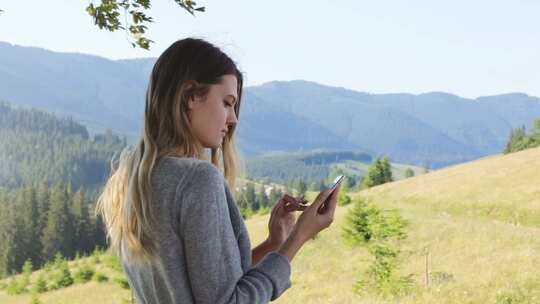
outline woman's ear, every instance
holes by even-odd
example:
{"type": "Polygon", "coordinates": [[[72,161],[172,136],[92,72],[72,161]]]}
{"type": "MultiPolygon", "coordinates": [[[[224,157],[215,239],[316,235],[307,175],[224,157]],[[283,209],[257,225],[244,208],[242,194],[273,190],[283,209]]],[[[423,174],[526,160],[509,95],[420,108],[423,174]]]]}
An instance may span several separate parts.
{"type": "Polygon", "coordinates": [[[196,100],[194,95],[192,95],[187,98],[187,102],[188,110],[192,110],[195,106],[195,104],[196,100]]]}
{"type": "Polygon", "coordinates": [[[201,105],[201,104],[204,99],[202,96],[194,95],[192,95],[187,98],[188,111],[189,110],[191,110],[201,105]]]}
{"type": "Polygon", "coordinates": [[[187,102],[188,110],[191,110],[196,107],[199,102],[201,101],[202,97],[197,94],[196,89],[198,85],[197,81],[189,80],[185,82],[184,87],[184,91],[187,98],[187,102]]]}

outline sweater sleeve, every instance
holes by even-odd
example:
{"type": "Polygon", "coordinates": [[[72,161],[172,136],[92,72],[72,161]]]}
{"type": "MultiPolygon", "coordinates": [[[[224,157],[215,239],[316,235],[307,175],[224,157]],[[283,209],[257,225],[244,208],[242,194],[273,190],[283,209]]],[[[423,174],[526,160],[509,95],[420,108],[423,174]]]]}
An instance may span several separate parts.
{"type": "Polygon", "coordinates": [[[288,260],[283,256],[274,252],[268,254],[256,265],[244,273],[241,264],[241,253],[233,229],[226,199],[223,176],[213,164],[206,162],[202,162],[195,165],[189,181],[183,189],[180,211],[180,232],[184,245],[186,263],[192,294],[196,304],[217,303],[266,303],[277,298],[291,285],[290,278],[291,268],[288,260]]]}

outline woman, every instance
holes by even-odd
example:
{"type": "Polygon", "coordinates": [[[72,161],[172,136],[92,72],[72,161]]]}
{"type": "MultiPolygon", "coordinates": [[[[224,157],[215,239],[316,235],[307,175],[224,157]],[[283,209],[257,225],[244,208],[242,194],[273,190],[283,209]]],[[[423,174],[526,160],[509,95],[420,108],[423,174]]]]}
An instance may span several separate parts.
{"type": "Polygon", "coordinates": [[[120,256],[131,287],[139,303],[266,303],[279,297],[290,285],[290,262],[303,244],[332,223],[338,192],[323,191],[309,208],[286,194],[273,208],[269,222],[269,238],[251,251],[249,236],[230,189],[235,186],[235,163],[234,134],[240,109],[242,90],[242,76],[233,61],[216,47],[203,40],[189,38],[175,42],[160,56],[154,66],[147,91],[142,138],[132,151],[123,151],[118,167],[111,176],[98,200],[98,210],[104,218],[111,247],[120,256]],[[296,223],[294,213],[297,209],[304,211],[296,223]],[[323,214],[316,211],[326,201],[323,214]],[[211,160],[206,149],[210,149],[211,160]]]}

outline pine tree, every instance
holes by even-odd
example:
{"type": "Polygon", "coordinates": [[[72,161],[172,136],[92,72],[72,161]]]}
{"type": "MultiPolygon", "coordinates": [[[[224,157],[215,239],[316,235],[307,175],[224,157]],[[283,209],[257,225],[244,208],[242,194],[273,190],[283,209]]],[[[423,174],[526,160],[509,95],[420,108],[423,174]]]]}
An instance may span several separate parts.
{"type": "Polygon", "coordinates": [[[47,291],[47,283],[44,275],[41,271],[38,277],[34,286],[33,291],[37,293],[42,293],[47,291]]]}
{"type": "Polygon", "coordinates": [[[382,169],[383,175],[383,183],[385,183],[392,182],[393,180],[391,162],[390,164],[390,159],[387,157],[385,157],[381,162],[382,169]]]}
{"type": "Polygon", "coordinates": [[[364,188],[369,188],[377,185],[382,184],[383,177],[381,170],[380,159],[376,159],[374,163],[368,168],[368,171],[366,177],[364,178],[363,185],[364,188]]]}
{"type": "Polygon", "coordinates": [[[338,205],[343,206],[348,205],[350,202],[351,204],[351,198],[347,194],[349,191],[349,187],[347,183],[343,183],[341,187],[339,192],[337,201],[338,205]]]}
{"type": "Polygon", "coordinates": [[[94,222],[93,229],[93,240],[94,248],[98,247],[101,248],[105,248],[107,245],[107,240],[106,236],[105,225],[101,216],[97,215],[94,222]]]}
{"type": "Polygon", "coordinates": [[[414,177],[415,173],[414,172],[411,168],[407,168],[405,171],[405,178],[407,178],[414,177]]]}
{"type": "Polygon", "coordinates": [[[87,203],[84,190],[80,190],[75,193],[73,200],[73,211],[75,226],[75,236],[74,247],[75,251],[83,252],[88,254],[93,248],[93,242],[91,234],[90,220],[89,216],[87,203]]]}
{"type": "Polygon", "coordinates": [[[22,283],[25,288],[30,284],[30,278],[32,274],[33,268],[32,260],[28,259],[24,262],[22,269],[22,283]]]}
{"type": "Polygon", "coordinates": [[[17,236],[16,225],[15,210],[13,210],[7,200],[0,201],[0,277],[8,275],[15,269],[15,263],[14,259],[16,251],[15,240],[17,236]]]}
{"type": "Polygon", "coordinates": [[[256,198],[261,208],[268,208],[269,206],[269,201],[268,197],[265,192],[265,187],[263,186],[261,186],[256,198]]]}
{"type": "Polygon", "coordinates": [[[377,158],[375,162],[368,168],[368,172],[366,176],[363,181],[363,187],[368,188],[379,185],[389,182],[393,181],[391,165],[389,159],[385,157],[384,159],[377,158]]]}
{"type": "Polygon", "coordinates": [[[535,147],[540,146],[540,119],[536,120],[535,120],[533,129],[530,135],[532,146],[535,147]]]}
{"type": "Polygon", "coordinates": [[[236,193],[236,201],[239,208],[239,209],[243,210],[249,208],[249,205],[246,198],[246,193],[245,189],[239,189],[236,193]]]}
{"type": "Polygon", "coordinates": [[[49,209],[50,191],[49,187],[47,182],[42,182],[39,186],[37,192],[36,196],[37,196],[39,218],[38,229],[38,234],[41,236],[47,224],[47,217],[49,209]]]}
{"type": "Polygon", "coordinates": [[[24,241],[24,249],[17,253],[21,258],[34,260],[34,265],[41,265],[41,245],[39,225],[40,221],[39,206],[38,206],[36,190],[32,187],[27,187],[20,190],[22,193],[22,201],[20,207],[20,212],[22,227],[21,235],[24,241]]]}
{"type": "Polygon", "coordinates": [[[11,269],[15,271],[20,271],[29,253],[29,237],[30,231],[27,223],[28,213],[28,209],[25,203],[25,192],[23,188],[19,188],[14,193],[15,204],[10,206],[14,210],[13,219],[14,221],[10,223],[13,234],[13,238],[11,244],[13,250],[11,258],[12,262],[11,269]]]}
{"type": "Polygon", "coordinates": [[[512,129],[506,146],[504,152],[505,153],[510,153],[519,151],[540,146],[540,119],[534,121],[533,127],[529,133],[529,134],[526,133],[525,126],[517,129],[512,129]]]}
{"type": "Polygon", "coordinates": [[[520,146],[525,139],[526,137],[526,133],[524,125],[520,128],[515,129],[511,129],[508,141],[505,148],[504,153],[509,153],[513,152],[518,151],[520,146]]]}
{"type": "Polygon", "coordinates": [[[50,199],[50,207],[47,222],[42,238],[42,244],[43,246],[42,253],[45,260],[49,260],[54,257],[55,253],[60,252],[65,256],[73,256],[73,231],[72,216],[70,211],[68,198],[66,189],[62,185],[61,183],[57,183],[52,189],[50,199]]]}
{"type": "Polygon", "coordinates": [[[256,211],[260,208],[260,206],[256,198],[256,194],[254,184],[249,182],[246,185],[246,189],[245,196],[246,200],[249,205],[251,209],[251,210],[256,211]]]}

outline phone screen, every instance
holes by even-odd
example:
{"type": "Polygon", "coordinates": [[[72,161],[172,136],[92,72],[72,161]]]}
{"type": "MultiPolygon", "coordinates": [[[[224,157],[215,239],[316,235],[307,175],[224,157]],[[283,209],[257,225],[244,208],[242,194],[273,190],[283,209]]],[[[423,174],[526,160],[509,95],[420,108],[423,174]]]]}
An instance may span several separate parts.
{"type": "Polygon", "coordinates": [[[335,179],[331,188],[332,189],[333,189],[341,182],[344,177],[344,175],[338,175],[335,179]]]}

